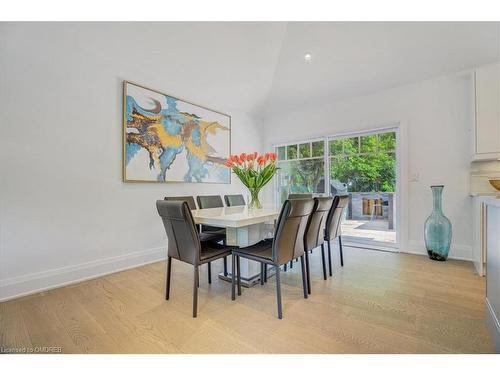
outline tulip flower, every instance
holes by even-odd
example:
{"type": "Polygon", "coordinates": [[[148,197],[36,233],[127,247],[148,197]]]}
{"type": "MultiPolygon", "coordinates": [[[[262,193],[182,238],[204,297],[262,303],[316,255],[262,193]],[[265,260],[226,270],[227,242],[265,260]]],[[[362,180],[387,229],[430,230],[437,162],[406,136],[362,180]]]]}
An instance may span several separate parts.
{"type": "Polygon", "coordinates": [[[248,207],[262,208],[258,196],[260,191],[272,178],[276,173],[278,168],[276,164],[277,155],[273,153],[260,154],[256,152],[247,154],[242,152],[240,155],[232,155],[225,161],[224,165],[232,170],[249,190],[251,194],[251,201],[248,207]]]}

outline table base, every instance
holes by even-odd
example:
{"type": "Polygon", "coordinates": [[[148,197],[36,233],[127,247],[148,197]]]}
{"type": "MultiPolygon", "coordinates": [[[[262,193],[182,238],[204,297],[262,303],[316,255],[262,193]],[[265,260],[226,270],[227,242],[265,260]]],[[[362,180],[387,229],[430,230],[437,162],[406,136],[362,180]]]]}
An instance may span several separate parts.
{"type": "MultiPolygon", "coordinates": [[[[258,274],[250,277],[246,277],[242,276],[241,279],[241,285],[244,287],[249,288],[254,286],[258,284],[260,284],[260,273],[258,274]]],[[[232,279],[232,275],[231,272],[228,272],[226,277],[222,272],[218,275],[221,280],[231,283],[232,279]]],[[[274,267],[268,267],[267,276],[268,279],[273,276],[275,275],[275,271],[274,267]]]]}

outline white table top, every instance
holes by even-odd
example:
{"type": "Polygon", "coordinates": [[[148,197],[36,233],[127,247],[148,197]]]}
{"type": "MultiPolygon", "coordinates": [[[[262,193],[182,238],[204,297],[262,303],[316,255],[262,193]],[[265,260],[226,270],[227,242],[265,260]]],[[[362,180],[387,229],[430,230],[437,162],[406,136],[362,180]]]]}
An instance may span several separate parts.
{"type": "Polygon", "coordinates": [[[201,224],[210,225],[223,228],[238,228],[260,223],[276,220],[279,215],[279,208],[272,206],[259,209],[250,209],[246,206],[233,206],[229,207],[214,208],[191,210],[193,217],[196,224],[201,224]]]}

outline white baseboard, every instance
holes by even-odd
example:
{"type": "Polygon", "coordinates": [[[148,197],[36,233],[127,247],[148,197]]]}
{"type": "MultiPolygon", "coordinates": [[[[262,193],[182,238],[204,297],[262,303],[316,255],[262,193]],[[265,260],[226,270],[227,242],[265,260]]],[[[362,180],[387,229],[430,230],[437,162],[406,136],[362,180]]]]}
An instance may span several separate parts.
{"type": "Polygon", "coordinates": [[[7,279],[0,280],[0,302],[13,299],[32,294],[95,278],[108,274],[117,272],[166,259],[166,249],[163,247],[159,247],[108,258],[101,259],[76,265],[58,268],[7,279]]]}
{"type": "MultiPolygon", "coordinates": [[[[454,244],[452,243],[449,254],[448,258],[452,259],[469,261],[473,261],[472,251],[472,247],[467,245],[454,244]]],[[[405,253],[415,254],[427,256],[427,252],[424,241],[420,241],[410,240],[407,247],[401,247],[400,252],[405,253]]]]}

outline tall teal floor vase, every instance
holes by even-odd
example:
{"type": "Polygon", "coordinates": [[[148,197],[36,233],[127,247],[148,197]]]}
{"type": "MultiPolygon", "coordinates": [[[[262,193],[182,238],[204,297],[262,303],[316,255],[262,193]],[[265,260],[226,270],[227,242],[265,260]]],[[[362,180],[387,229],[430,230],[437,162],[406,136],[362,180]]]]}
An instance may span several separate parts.
{"type": "Polygon", "coordinates": [[[449,219],[443,214],[442,207],[442,194],[444,186],[442,184],[437,186],[431,186],[433,197],[433,210],[431,214],[426,220],[424,228],[424,235],[427,251],[430,259],[438,261],[445,261],[448,256],[450,248],[452,235],[452,225],[449,219]]]}

